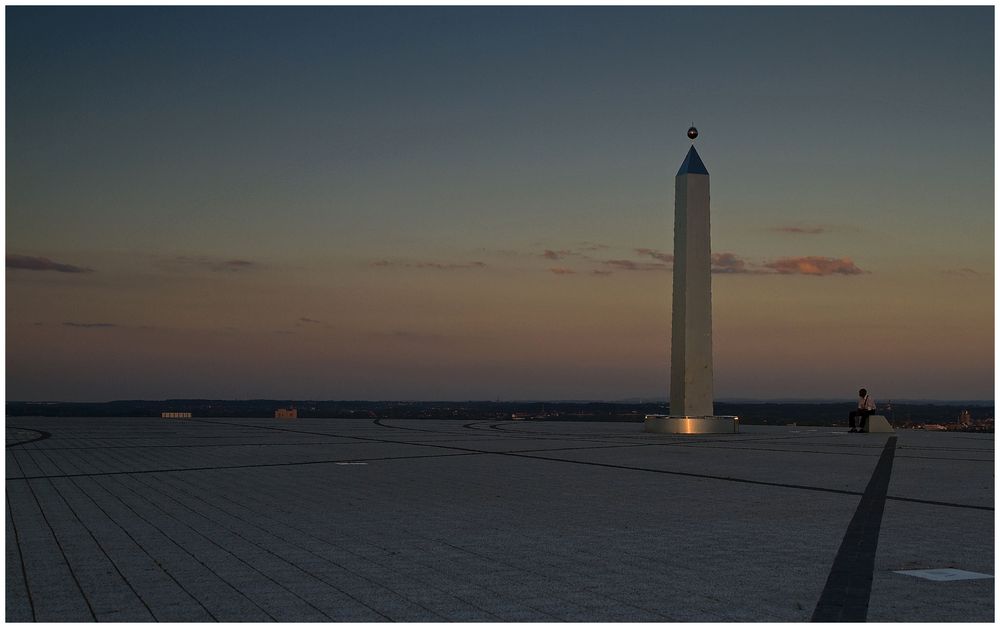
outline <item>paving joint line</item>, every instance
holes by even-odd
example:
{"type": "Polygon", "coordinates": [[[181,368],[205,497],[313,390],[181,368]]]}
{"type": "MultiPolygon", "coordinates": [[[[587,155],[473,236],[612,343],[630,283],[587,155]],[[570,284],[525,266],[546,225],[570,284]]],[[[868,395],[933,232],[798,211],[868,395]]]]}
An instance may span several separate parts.
{"type": "MultiPolygon", "coordinates": [[[[494,451],[406,441],[395,441],[365,437],[302,431],[263,425],[259,426],[237,423],[194,419],[200,423],[230,425],[241,427],[321,435],[336,438],[344,438],[381,443],[420,446],[464,452],[456,455],[488,454],[529,458],[567,463],[683,476],[704,479],[710,479],[801,490],[808,490],[848,495],[861,495],[861,492],[812,486],[778,483],[722,476],[656,469],[587,461],[581,461],[531,455],[514,450],[506,451],[494,451]]],[[[187,471],[218,470],[229,468],[250,468],[270,466],[293,466],[331,462],[367,461],[362,459],[353,460],[323,461],[310,461],[298,463],[276,463],[227,467],[216,467],[135,471],[120,471],[97,473],[91,475],[118,475],[134,473],[153,473],[187,471]]],[[[991,507],[950,503],[890,496],[886,499],[932,505],[983,510],[995,510],[991,507]]],[[[681,445],[688,446],[705,442],[713,443],[720,442],[711,438],[694,442],[675,441],[667,443],[639,443],[619,446],[623,447],[646,446],[662,446],[681,445]]],[[[753,439],[746,439],[740,442],[772,440],[789,440],[812,438],[812,433],[803,436],[753,439]]],[[[446,455],[399,457],[379,459],[384,460],[450,457],[446,455]]],[[[33,478],[7,478],[10,480],[37,479],[33,478]]],[[[607,447],[616,447],[620,445],[610,445],[607,447]]],[[[543,450],[526,450],[530,452],[543,450]]]]}
{"type": "Polygon", "coordinates": [[[366,462],[449,457],[476,455],[490,452],[458,452],[460,453],[370,458],[362,458],[272,463],[260,463],[256,464],[206,467],[194,467],[136,470],[108,471],[87,472],[72,474],[28,476],[5,478],[8,481],[51,479],[79,477],[92,477],[143,474],[165,473],[238,469],[302,466],[325,464],[340,464],[356,462],[366,462]]]}
{"type": "Polygon", "coordinates": [[[138,449],[188,448],[210,448],[291,446],[340,445],[359,445],[365,443],[359,442],[309,442],[287,443],[270,443],[263,442],[259,443],[202,444],[153,445],[126,445],[106,446],[94,445],[70,447],[47,447],[38,450],[52,451],[89,450],[138,449]]]}
{"type": "Polygon", "coordinates": [[[35,606],[31,590],[29,586],[25,564],[23,550],[21,546],[20,538],[13,515],[13,511],[9,494],[5,494],[6,499],[8,515],[10,519],[15,542],[18,552],[20,567],[31,614],[32,621],[37,622],[35,606]]]}
{"type": "MultiPolygon", "coordinates": [[[[451,547],[463,553],[467,554],[493,562],[497,562],[497,558],[484,555],[465,548],[460,547],[443,540],[419,534],[412,530],[411,529],[410,534],[414,535],[426,541],[433,543],[439,543],[446,546],[451,547]]],[[[285,526],[302,532],[308,536],[310,536],[327,544],[332,544],[327,540],[322,538],[296,527],[280,521],[271,516],[267,517],[285,526]]],[[[552,615],[541,610],[533,607],[529,605],[525,604],[526,608],[528,608],[535,611],[551,617],[552,615]]],[[[526,568],[525,567],[524,571],[537,575],[543,575],[526,568]]],[[[487,587],[483,587],[479,585],[473,585],[488,591],[492,592],[492,590],[487,587]]],[[[619,600],[615,600],[622,604],[631,606],[629,603],[623,602],[619,600]]],[[[228,501],[233,501],[233,500],[224,496],[219,496],[228,501]]],[[[384,551],[387,551],[386,548],[376,545],[378,547],[384,551]]],[[[244,508],[249,508],[248,506],[241,504],[237,504],[244,508]]],[[[441,573],[440,571],[433,567],[429,567],[433,570],[441,573]]],[[[633,607],[642,610],[648,610],[637,607],[633,607]]],[[[369,544],[372,541],[368,540],[369,544]]],[[[660,614],[655,612],[654,612],[654,614],[660,614]]],[[[647,612],[653,612],[652,610],[647,612]]],[[[346,550],[349,552],[351,550],[346,550]]],[[[495,592],[492,593],[496,594],[495,592]]],[[[569,602],[568,600],[565,601],[569,602]]]]}
{"type": "MultiPolygon", "coordinates": [[[[171,519],[193,531],[200,536],[204,538],[217,547],[232,556],[255,572],[274,582],[277,583],[231,551],[223,547],[206,535],[198,531],[189,524],[172,515],[148,498],[140,494],[117,478],[114,478],[117,483],[124,488],[143,500],[151,506],[171,519]]],[[[279,620],[245,593],[233,586],[242,596],[249,600],[270,618],[275,621],[279,620]]],[[[217,572],[205,563],[201,563],[208,569],[217,575],[217,572]]],[[[320,612],[326,617],[325,613],[320,612]]]]}
{"type": "MultiPolygon", "coordinates": [[[[138,592],[132,584],[125,576],[122,572],[118,564],[112,559],[103,546],[98,540],[89,526],[85,524],[76,511],[70,504],[59,488],[53,480],[49,479],[49,483],[59,497],[66,506],[77,522],[87,533],[96,546],[112,566],[129,589],[141,603],[154,621],[159,621],[147,602],[138,592]]],[[[38,449],[32,449],[31,451],[45,452],[44,450],[38,449]]],[[[45,454],[54,465],[55,463],[48,454],[45,454]]]]}
{"type": "MultiPolygon", "coordinates": [[[[334,620],[331,616],[286,586],[271,577],[238,555],[232,550],[220,544],[203,532],[194,527],[191,523],[184,521],[175,515],[168,512],[164,507],[148,498],[116,478],[119,485],[146,502],[152,507],[203,538],[247,567],[253,572],[262,576],[318,612],[328,620],[334,620]]],[[[243,592],[237,590],[244,597],[250,601],[268,616],[277,621],[266,609],[255,602],[243,592]]],[[[249,543],[260,549],[264,549],[257,544],[249,541],[237,533],[229,531],[249,543]]],[[[130,476],[130,479],[134,480],[143,486],[150,487],[136,478],[130,476]]],[[[275,555],[288,564],[293,564],[285,558],[275,555]]],[[[219,527],[223,526],[201,515],[219,527]]],[[[105,457],[113,459],[111,454],[105,454],[105,457]]],[[[166,495],[161,490],[157,492],[166,495]]],[[[183,505],[178,500],[174,499],[179,504],[183,505]]],[[[215,571],[205,565],[210,571],[215,571]]],[[[297,565],[293,565],[300,569],[297,565]]]]}
{"type": "MultiPolygon", "coordinates": [[[[106,518],[120,529],[133,543],[140,550],[168,577],[178,586],[180,590],[195,602],[214,621],[219,621],[217,617],[194,595],[164,566],[119,522],[79,484],[75,478],[69,478],[69,482],[100,511],[106,518]]],[[[60,469],[60,465],[46,453],[53,465],[60,469]]],[[[36,449],[41,452],[46,450],[36,449]]]]}
{"type": "MultiPolygon", "coordinates": [[[[268,549],[261,544],[246,537],[229,526],[221,523],[196,510],[174,497],[148,483],[142,481],[134,477],[130,477],[142,486],[153,490],[176,503],[187,510],[199,516],[220,528],[227,531],[247,543],[275,557],[321,583],[333,589],[338,591],[360,603],[361,602],[341,589],[304,569],[292,561],[268,549]]],[[[336,621],[330,615],[293,591],[275,580],[272,581],[319,612],[331,621],[336,621]]],[[[269,579],[271,578],[249,563],[240,558],[231,550],[213,542],[219,547],[229,552],[257,572],[269,579]]],[[[197,530],[190,524],[186,522],[181,522],[208,539],[207,535],[197,530]]],[[[180,520],[166,512],[162,507],[150,501],[153,505],[166,514],[180,521],[180,520]]],[[[373,608],[368,608],[385,618],[390,619],[373,608]]],[[[424,608],[430,612],[434,612],[424,608]]]]}
{"type": "MultiPolygon", "coordinates": [[[[425,610],[435,615],[441,615],[387,586],[362,574],[353,571],[331,559],[285,538],[264,527],[249,521],[208,501],[203,498],[175,485],[167,485],[179,490],[184,495],[204,503],[220,511],[226,516],[256,528],[264,533],[306,552],[349,573],[369,582],[421,607],[425,610]]],[[[279,520],[269,515],[263,515],[268,519],[274,521],[282,526],[295,530],[320,541],[331,547],[337,548],[325,540],[279,520]]],[[[392,620],[374,608],[335,586],[323,581],[325,583],[390,621],[392,620]]],[[[498,619],[500,618],[485,610],[456,596],[452,596],[498,619]]],[[[220,496],[242,508],[249,509],[247,506],[232,499],[220,496]]],[[[193,488],[195,487],[187,481],[177,477],[173,478],[182,482],[193,488]]],[[[445,590],[438,588],[443,593],[449,594],[445,590]]],[[[190,506],[185,506],[195,512],[190,506]]]]}
{"type": "Polygon", "coordinates": [[[96,477],[93,482],[112,498],[123,506],[137,518],[141,520],[154,529],[162,536],[189,556],[209,573],[253,605],[272,621],[277,621],[275,617],[217,572],[193,553],[168,534],[159,526],[140,514],[120,496],[113,492],[96,477]]]}
{"type": "MultiPolygon", "coordinates": [[[[76,573],[69,561],[64,548],[45,512],[29,480],[26,485],[48,529],[50,534],[59,550],[63,560],[76,587],[86,605],[92,621],[97,621],[96,614],[89,599],[83,590],[76,573]]],[[[23,471],[20,461],[15,456],[14,460],[17,467],[23,471]]]]}

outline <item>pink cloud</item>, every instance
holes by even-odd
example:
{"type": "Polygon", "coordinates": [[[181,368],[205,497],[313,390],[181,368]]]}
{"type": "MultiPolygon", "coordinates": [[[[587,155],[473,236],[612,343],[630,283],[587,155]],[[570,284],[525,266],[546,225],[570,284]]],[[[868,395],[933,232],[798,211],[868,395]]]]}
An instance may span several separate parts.
{"type": "Polygon", "coordinates": [[[540,256],[546,259],[555,260],[563,259],[568,256],[577,254],[571,250],[557,250],[557,251],[546,249],[540,256]]]}
{"type": "Polygon", "coordinates": [[[866,272],[858,267],[848,258],[836,258],[813,256],[782,258],[762,266],[773,270],[778,274],[799,274],[817,276],[824,276],[836,274],[849,275],[862,274],[866,272]]]}
{"type": "Polygon", "coordinates": [[[554,267],[548,269],[551,273],[559,275],[576,274],[576,271],[568,268],[558,267],[554,267]]]}
{"type": "Polygon", "coordinates": [[[36,257],[12,254],[6,254],[6,267],[13,270],[51,271],[65,273],[86,273],[93,272],[93,269],[62,263],[56,262],[44,257],[36,257]]]}

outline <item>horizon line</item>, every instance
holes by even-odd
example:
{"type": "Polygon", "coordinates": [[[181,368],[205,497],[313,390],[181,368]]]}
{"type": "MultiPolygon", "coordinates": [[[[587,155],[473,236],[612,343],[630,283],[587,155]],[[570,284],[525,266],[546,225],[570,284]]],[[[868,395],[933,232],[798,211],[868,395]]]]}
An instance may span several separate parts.
{"type": "MultiPolygon", "coordinates": [[[[175,397],[171,398],[149,399],[140,398],[93,401],[69,400],[5,400],[6,404],[17,403],[40,404],[66,404],[70,403],[91,404],[102,404],[132,402],[159,403],[203,401],[218,402],[262,402],[355,403],[546,403],[587,404],[598,403],[624,405],[649,404],[669,404],[669,398],[630,398],[610,400],[606,399],[408,399],[404,398],[390,399],[317,399],[282,397],[238,398],[210,397],[175,397]]],[[[716,403],[851,403],[855,399],[846,397],[773,397],[769,398],[731,397],[716,399],[716,403]]],[[[886,402],[909,403],[917,402],[924,403],[966,403],[995,404],[995,399],[983,398],[933,398],[899,397],[894,400],[886,398],[886,402]]]]}

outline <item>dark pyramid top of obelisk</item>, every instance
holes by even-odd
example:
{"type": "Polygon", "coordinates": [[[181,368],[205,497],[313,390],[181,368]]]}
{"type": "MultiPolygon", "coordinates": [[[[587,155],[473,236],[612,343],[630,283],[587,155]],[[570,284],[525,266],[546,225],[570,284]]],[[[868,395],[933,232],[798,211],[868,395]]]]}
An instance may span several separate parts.
{"type": "Polygon", "coordinates": [[[709,175],[707,169],[693,145],[691,147],[676,176],[687,174],[700,174],[709,175]]]}

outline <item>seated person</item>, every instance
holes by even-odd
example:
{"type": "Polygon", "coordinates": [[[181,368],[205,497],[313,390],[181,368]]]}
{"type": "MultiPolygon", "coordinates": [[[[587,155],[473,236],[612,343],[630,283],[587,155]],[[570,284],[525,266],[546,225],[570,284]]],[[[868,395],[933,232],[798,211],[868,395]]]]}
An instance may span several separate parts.
{"type": "Polygon", "coordinates": [[[876,408],[875,401],[871,398],[866,389],[863,388],[859,390],[859,400],[857,410],[851,411],[849,415],[849,432],[863,432],[867,424],[868,417],[875,412],[876,408]],[[856,430],[855,423],[855,417],[860,417],[859,426],[856,430]]]}

